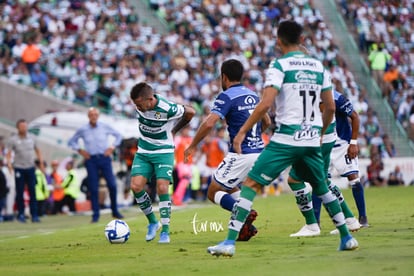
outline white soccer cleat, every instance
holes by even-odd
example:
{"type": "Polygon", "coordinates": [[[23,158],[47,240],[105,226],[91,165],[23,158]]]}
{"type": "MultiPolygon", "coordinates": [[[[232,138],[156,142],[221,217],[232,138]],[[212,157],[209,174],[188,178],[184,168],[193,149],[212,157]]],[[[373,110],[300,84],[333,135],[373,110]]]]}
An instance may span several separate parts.
{"type": "Polygon", "coordinates": [[[347,236],[342,238],[341,239],[340,245],[338,249],[340,251],[350,250],[354,250],[358,249],[359,245],[356,239],[354,238],[350,235],[347,236]]]}
{"type": "Polygon", "coordinates": [[[207,248],[207,252],[212,255],[218,257],[220,256],[231,257],[235,254],[235,248],[234,241],[230,241],[226,240],[214,246],[211,246],[207,248]]]}
{"type": "Polygon", "coordinates": [[[316,236],[320,235],[320,229],[318,224],[317,223],[313,223],[313,224],[306,225],[304,226],[296,233],[291,234],[290,237],[309,237],[316,236]]]}
{"type": "MultiPolygon", "coordinates": [[[[358,231],[361,227],[360,223],[359,222],[355,217],[350,217],[352,218],[347,218],[345,219],[347,227],[350,232],[354,232],[358,231]]],[[[339,234],[339,230],[337,229],[335,229],[331,231],[330,234],[335,235],[339,234]]]]}

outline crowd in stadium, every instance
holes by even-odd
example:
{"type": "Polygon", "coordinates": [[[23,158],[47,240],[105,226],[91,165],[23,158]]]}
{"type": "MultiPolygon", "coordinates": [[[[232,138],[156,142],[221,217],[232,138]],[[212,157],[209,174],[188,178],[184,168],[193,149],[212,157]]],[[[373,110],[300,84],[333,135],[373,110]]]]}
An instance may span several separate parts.
{"type": "Polygon", "coordinates": [[[349,5],[343,5],[344,16],[354,23],[356,33],[358,37],[358,43],[360,51],[367,54],[367,63],[375,76],[376,71],[380,73],[377,81],[384,97],[386,97],[397,119],[410,134],[413,139],[414,113],[413,101],[414,93],[414,20],[413,15],[414,3],[411,1],[391,1],[387,3],[380,1],[349,1],[349,5]],[[375,59],[382,56],[386,58],[381,63],[381,58],[375,59]]]}
{"type": "MultiPolygon", "coordinates": [[[[168,33],[162,34],[139,19],[134,9],[126,0],[114,1],[109,0],[67,1],[5,1],[1,2],[0,59],[0,73],[11,81],[34,87],[41,93],[84,105],[97,105],[112,114],[133,117],[135,111],[129,100],[129,91],[133,84],[145,80],[152,84],[158,92],[178,102],[191,103],[198,107],[200,117],[206,112],[213,98],[221,90],[217,71],[223,59],[236,58],[242,61],[247,72],[245,83],[257,91],[261,90],[264,72],[273,56],[277,56],[274,39],[277,22],[284,19],[293,18],[304,25],[306,30],[305,45],[310,54],[321,59],[331,72],[336,89],[351,99],[361,118],[360,140],[361,156],[369,157],[370,145],[379,145],[383,157],[395,156],[392,142],[382,130],[375,113],[369,106],[367,91],[356,82],[344,59],[340,55],[340,46],[333,43],[333,36],[320,13],[311,6],[311,1],[302,0],[290,1],[190,1],[151,1],[151,8],[168,23],[168,33]]],[[[414,43],[412,9],[411,1],[403,1],[396,6],[391,0],[387,5],[381,1],[341,1],[344,15],[355,23],[361,52],[369,54],[375,47],[388,52],[391,58],[379,79],[379,84],[394,110],[397,118],[408,130],[414,119],[413,96],[414,43]],[[382,80],[387,74],[386,70],[398,70],[397,74],[382,80]]]]}

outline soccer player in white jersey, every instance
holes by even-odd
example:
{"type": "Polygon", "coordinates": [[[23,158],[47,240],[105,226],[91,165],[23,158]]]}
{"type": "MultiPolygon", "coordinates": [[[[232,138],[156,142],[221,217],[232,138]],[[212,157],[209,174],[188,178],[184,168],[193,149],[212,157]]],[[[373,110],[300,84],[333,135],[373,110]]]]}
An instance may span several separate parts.
{"type": "MultiPolygon", "coordinates": [[[[322,138],[321,150],[324,161],[324,171],[328,187],[338,199],[345,217],[347,227],[351,231],[356,231],[360,229],[360,224],[351,211],[340,189],[333,183],[330,180],[328,172],[331,164],[331,153],[337,139],[336,126],[336,119],[335,115],[331,124],[330,124],[322,138]]],[[[306,223],[299,231],[290,235],[290,237],[307,237],[320,235],[320,211],[322,203],[320,199],[314,194],[311,195],[310,189],[305,189],[303,190],[293,191],[297,197],[297,204],[301,212],[305,219],[306,223]]],[[[301,171],[292,166],[292,168],[289,173],[290,176],[288,182],[291,178],[296,179],[301,179],[301,171]]],[[[335,95],[338,92],[333,92],[336,105],[336,114],[338,111],[338,107],[335,95]]],[[[331,231],[331,234],[337,234],[339,233],[336,228],[335,230],[331,231]]],[[[321,109],[323,112],[323,104],[321,104],[321,109]]]]}
{"type": "MultiPolygon", "coordinates": [[[[320,144],[321,139],[333,119],[335,107],[330,76],[320,61],[306,55],[301,50],[300,46],[302,37],[303,27],[295,21],[287,20],[279,24],[277,32],[277,44],[280,48],[283,56],[271,62],[266,74],[262,98],[249,118],[240,129],[233,141],[233,146],[236,153],[241,153],[241,144],[249,130],[259,121],[276,101],[276,128],[271,139],[254,164],[242,186],[240,196],[233,209],[229,223],[227,236],[225,240],[217,245],[208,247],[207,252],[216,256],[233,256],[235,252],[235,240],[253,204],[253,200],[262,187],[270,184],[285,169],[294,163],[303,173],[303,180],[312,183],[313,192],[321,198],[340,234],[340,241],[339,250],[352,250],[358,248],[358,242],[353,238],[345,224],[345,218],[336,196],[329,190],[325,180],[324,165],[320,144]],[[324,105],[324,112],[320,112],[319,105],[322,101],[324,105]]],[[[295,183],[289,183],[293,191],[306,186],[303,181],[299,180],[295,183]]]]}
{"type": "MultiPolygon", "coordinates": [[[[226,120],[230,139],[230,145],[240,128],[248,118],[260,100],[257,94],[253,91],[241,84],[244,71],[242,63],[235,59],[230,59],[223,62],[221,66],[221,82],[223,91],[218,95],[213,104],[211,111],[201,124],[191,143],[184,153],[185,160],[197,150],[197,146],[211,131],[219,120],[226,120]]],[[[262,131],[268,128],[271,122],[269,115],[265,114],[263,118],[247,133],[242,145],[241,155],[237,154],[231,146],[228,153],[213,174],[211,182],[208,188],[207,195],[210,201],[219,205],[223,208],[231,212],[236,200],[239,196],[240,192],[239,186],[245,179],[248,172],[264,147],[264,143],[262,139],[262,131]]],[[[251,210],[244,226],[239,235],[238,240],[247,241],[258,232],[252,224],[258,214],[255,210],[251,210]]]]}
{"type": "Polygon", "coordinates": [[[169,185],[172,181],[172,176],[174,161],[174,145],[173,136],[182,128],[187,125],[195,114],[194,108],[174,103],[154,93],[153,87],[144,82],[136,84],[131,90],[130,97],[136,107],[139,133],[138,138],[138,149],[134,158],[131,170],[131,189],[140,208],[146,216],[149,222],[146,241],[150,241],[154,239],[158,230],[162,226],[159,243],[170,243],[169,230],[171,207],[171,201],[169,193],[169,185]],[[160,223],[153,212],[151,199],[144,188],[147,183],[151,178],[155,173],[156,179],[157,193],[159,197],[159,201],[160,223]]]}

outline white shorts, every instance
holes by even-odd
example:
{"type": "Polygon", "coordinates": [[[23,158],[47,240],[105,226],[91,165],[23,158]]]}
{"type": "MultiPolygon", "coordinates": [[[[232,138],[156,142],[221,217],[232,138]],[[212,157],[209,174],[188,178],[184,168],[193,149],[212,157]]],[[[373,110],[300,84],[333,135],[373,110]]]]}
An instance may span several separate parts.
{"type": "Polygon", "coordinates": [[[349,159],[347,153],[349,143],[345,140],[338,139],[332,149],[331,154],[330,166],[329,171],[331,175],[334,169],[341,175],[339,176],[345,177],[351,174],[359,173],[358,157],[353,159],[349,159]]]}
{"type": "Polygon", "coordinates": [[[226,156],[215,171],[213,176],[215,181],[224,188],[229,190],[235,188],[245,180],[248,173],[259,155],[259,153],[245,154],[240,155],[236,153],[229,152],[226,156]]]}

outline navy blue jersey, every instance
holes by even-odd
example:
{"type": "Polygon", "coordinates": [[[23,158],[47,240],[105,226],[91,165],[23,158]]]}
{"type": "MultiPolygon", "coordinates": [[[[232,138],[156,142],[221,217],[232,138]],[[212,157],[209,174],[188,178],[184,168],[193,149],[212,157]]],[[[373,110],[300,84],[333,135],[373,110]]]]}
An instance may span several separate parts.
{"type": "MultiPolygon", "coordinates": [[[[219,94],[214,102],[211,112],[219,115],[221,119],[225,119],[227,123],[230,140],[230,152],[234,152],[232,144],[234,138],[237,134],[242,125],[243,125],[255,108],[259,101],[259,98],[255,92],[240,84],[232,86],[219,94]]],[[[242,154],[253,153],[260,153],[264,147],[261,130],[262,125],[261,121],[256,124],[253,127],[246,135],[245,139],[241,145],[242,154]]]]}
{"type": "Polygon", "coordinates": [[[336,129],[338,137],[343,140],[350,141],[352,136],[352,128],[348,117],[350,117],[354,109],[351,101],[344,96],[340,93],[334,90],[334,98],[336,106],[335,119],[336,117],[336,129]]]}

